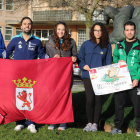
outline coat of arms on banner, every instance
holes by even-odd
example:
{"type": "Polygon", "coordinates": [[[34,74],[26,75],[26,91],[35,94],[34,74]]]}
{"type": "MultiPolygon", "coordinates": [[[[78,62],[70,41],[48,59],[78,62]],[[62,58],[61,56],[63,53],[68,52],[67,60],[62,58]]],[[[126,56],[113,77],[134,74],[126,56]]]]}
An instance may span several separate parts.
{"type": "Polygon", "coordinates": [[[33,85],[37,82],[35,81],[32,82],[31,78],[27,83],[26,80],[27,82],[27,78],[26,77],[22,78],[23,83],[22,81],[21,83],[21,79],[18,79],[16,83],[16,80],[13,80],[13,81],[17,87],[16,88],[16,94],[15,92],[16,96],[16,107],[20,110],[26,110],[30,111],[33,110],[34,106],[34,100],[33,91],[33,87],[32,89],[33,85]]]}

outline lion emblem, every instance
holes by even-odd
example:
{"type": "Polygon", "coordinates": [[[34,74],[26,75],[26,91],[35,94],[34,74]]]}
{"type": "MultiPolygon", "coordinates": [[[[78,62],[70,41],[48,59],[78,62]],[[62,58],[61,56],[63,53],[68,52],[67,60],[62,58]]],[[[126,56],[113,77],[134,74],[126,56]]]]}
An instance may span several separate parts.
{"type": "Polygon", "coordinates": [[[23,107],[25,107],[27,104],[28,109],[31,110],[31,106],[30,106],[32,102],[31,97],[32,94],[30,92],[28,95],[27,93],[24,89],[21,94],[20,91],[18,94],[20,95],[17,95],[17,98],[24,102],[22,106],[23,107]],[[30,102],[27,100],[27,95],[29,96],[30,102]]]}

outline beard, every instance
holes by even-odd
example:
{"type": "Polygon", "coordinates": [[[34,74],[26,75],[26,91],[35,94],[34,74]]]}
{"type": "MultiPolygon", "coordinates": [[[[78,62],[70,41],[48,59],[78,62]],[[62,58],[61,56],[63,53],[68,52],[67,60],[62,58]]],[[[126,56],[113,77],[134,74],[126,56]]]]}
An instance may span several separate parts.
{"type": "Polygon", "coordinates": [[[29,32],[23,31],[24,34],[30,35],[31,34],[31,30],[27,31],[29,32]]]}
{"type": "Polygon", "coordinates": [[[133,40],[135,37],[136,36],[128,37],[126,35],[126,39],[131,40],[133,40]]]}

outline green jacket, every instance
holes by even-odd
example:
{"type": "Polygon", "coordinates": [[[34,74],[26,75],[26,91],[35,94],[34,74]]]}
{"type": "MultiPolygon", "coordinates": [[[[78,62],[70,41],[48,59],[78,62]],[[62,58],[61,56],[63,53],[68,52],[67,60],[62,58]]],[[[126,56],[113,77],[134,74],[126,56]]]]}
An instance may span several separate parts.
{"type": "Polygon", "coordinates": [[[126,55],[125,48],[125,40],[121,41],[123,42],[118,42],[115,47],[113,54],[113,61],[114,63],[118,63],[119,60],[123,60],[126,61],[128,67],[132,80],[137,79],[139,82],[140,78],[140,42],[137,40],[133,45],[131,49],[128,54],[129,55],[126,55]]]}

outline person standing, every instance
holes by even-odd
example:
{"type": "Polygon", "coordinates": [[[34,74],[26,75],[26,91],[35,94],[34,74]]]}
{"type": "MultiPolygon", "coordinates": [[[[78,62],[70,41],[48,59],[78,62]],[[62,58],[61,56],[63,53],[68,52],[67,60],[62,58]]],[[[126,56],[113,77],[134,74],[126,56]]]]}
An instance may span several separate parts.
{"type": "Polygon", "coordinates": [[[137,127],[137,131],[136,135],[139,136],[140,136],[140,95],[136,94],[140,91],[140,86],[139,82],[140,78],[140,42],[139,40],[135,38],[136,28],[136,27],[135,23],[131,21],[127,21],[124,25],[124,30],[125,40],[122,41],[117,43],[113,53],[113,62],[115,63],[122,62],[126,62],[131,76],[133,87],[132,85],[132,89],[131,89],[124,91],[119,92],[114,94],[115,102],[115,119],[114,117],[115,128],[109,133],[112,134],[112,135],[118,133],[118,134],[122,134],[121,125],[122,127],[124,115],[124,110],[125,100],[128,95],[129,95],[133,104],[134,108],[134,112],[136,120],[137,127]]]}
{"type": "MultiPolygon", "coordinates": [[[[33,23],[31,19],[28,17],[23,17],[21,21],[21,25],[22,33],[21,31],[20,35],[14,36],[8,45],[6,50],[6,54],[3,55],[3,58],[9,58],[9,57],[14,51],[14,60],[28,60],[40,58],[45,58],[45,51],[39,38],[36,37],[32,35],[32,31],[31,33],[33,23]]],[[[18,131],[24,128],[25,121],[28,126],[28,130],[29,129],[31,133],[36,133],[37,131],[33,122],[29,120],[27,122],[25,118],[25,120],[16,121],[16,127],[13,129],[16,131],[18,131]]]]}
{"type": "MultiPolygon", "coordinates": [[[[77,58],[77,50],[75,40],[70,37],[68,28],[65,22],[61,21],[59,21],[55,24],[54,29],[54,35],[53,33],[50,37],[49,35],[49,39],[46,43],[45,46],[46,50],[46,54],[50,57],[54,57],[58,58],[63,57],[71,57],[73,62],[76,62],[77,58]]],[[[61,123],[59,127],[58,126],[58,130],[65,130],[66,128],[66,123],[61,123]]],[[[48,126],[49,131],[50,130],[54,130],[56,128],[56,124],[52,124],[48,126]]]]}
{"type": "Polygon", "coordinates": [[[3,39],[3,37],[1,31],[0,32],[0,55],[2,55],[2,53],[5,49],[5,45],[3,39]]]}
{"type": "Polygon", "coordinates": [[[112,48],[110,42],[109,44],[109,39],[108,32],[103,23],[97,22],[92,27],[90,33],[90,40],[85,41],[82,45],[80,49],[78,57],[79,61],[79,66],[82,71],[82,77],[84,84],[86,96],[86,111],[88,123],[84,129],[82,130],[85,131],[97,131],[99,119],[101,112],[102,107],[101,104],[101,96],[99,95],[95,95],[94,91],[92,87],[91,81],[89,75],[89,71],[90,69],[107,65],[112,64],[112,48]],[[93,110],[94,112],[94,121],[93,118],[93,110]],[[94,103],[95,105],[95,110],[94,107],[94,103]]]}

